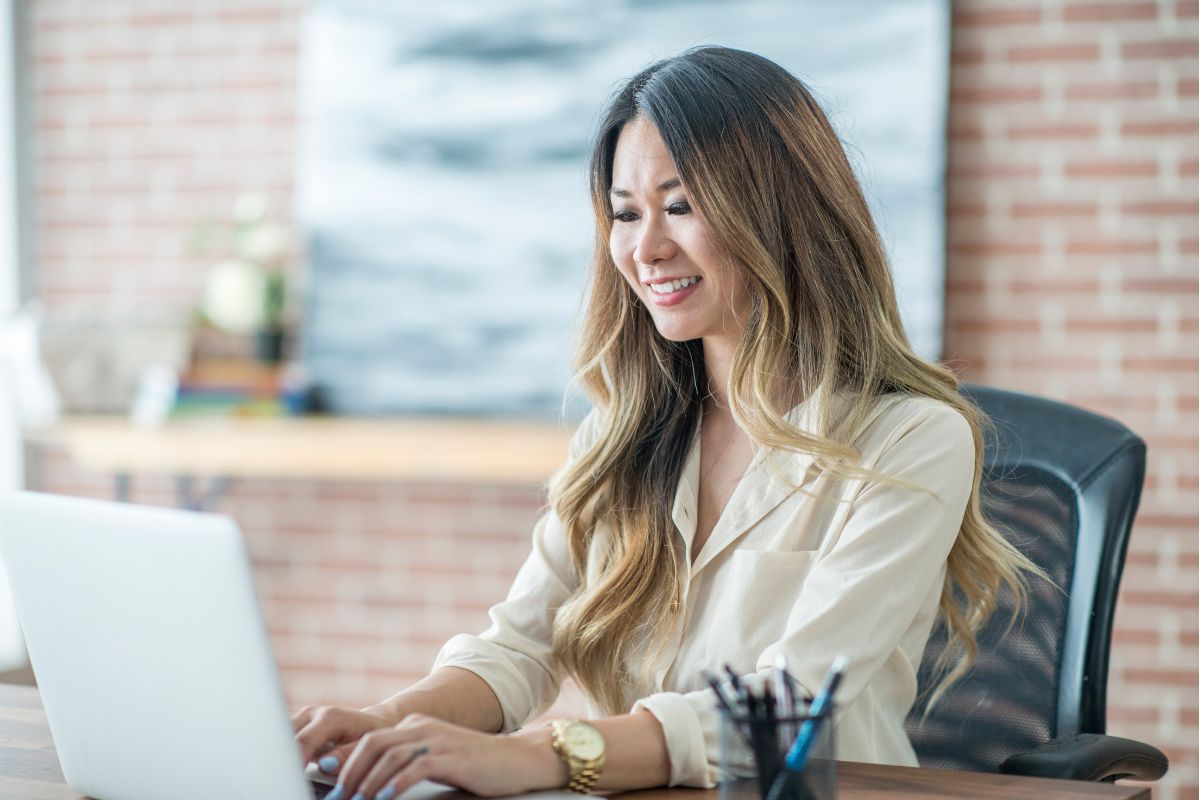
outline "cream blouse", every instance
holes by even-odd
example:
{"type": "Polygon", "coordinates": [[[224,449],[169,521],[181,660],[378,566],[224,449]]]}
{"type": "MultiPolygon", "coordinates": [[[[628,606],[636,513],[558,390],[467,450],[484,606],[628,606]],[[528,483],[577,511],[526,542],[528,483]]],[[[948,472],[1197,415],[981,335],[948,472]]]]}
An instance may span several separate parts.
{"type": "MultiPolygon", "coordinates": [[[[859,479],[839,479],[815,469],[811,456],[759,448],[706,542],[693,558],[691,545],[696,525],[700,441],[696,430],[671,511],[685,563],[692,564],[682,586],[685,612],[653,670],[656,692],[631,704],[652,713],[662,725],[670,759],[670,786],[713,787],[718,779],[717,719],[713,695],[699,672],[702,666],[715,671],[727,662],[742,674],[768,670],[782,651],[794,676],[812,694],[837,654],[850,660],[837,696],[836,758],[906,766],[918,763],[903,724],[917,693],[916,671],[937,613],[949,552],[957,536],[972,484],[975,452],[969,423],[948,405],[931,399],[894,395],[881,399],[856,445],[866,467],[927,488],[928,492],[859,479]]],[[[556,698],[563,673],[550,648],[554,612],[577,588],[561,521],[550,511],[534,526],[532,551],[520,570],[506,599],[489,610],[492,624],[481,636],[457,635],[442,648],[433,666],[469,669],[491,685],[504,711],[504,731],[514,730],[544,711],[556,698]]],[[[593,411],[572,439],[571,458],[579,457],[597,434],[598,420],[593,411]]],[[[803,403],[788,414],[792,423],[811,430],[809,408],[803,403]]]]}

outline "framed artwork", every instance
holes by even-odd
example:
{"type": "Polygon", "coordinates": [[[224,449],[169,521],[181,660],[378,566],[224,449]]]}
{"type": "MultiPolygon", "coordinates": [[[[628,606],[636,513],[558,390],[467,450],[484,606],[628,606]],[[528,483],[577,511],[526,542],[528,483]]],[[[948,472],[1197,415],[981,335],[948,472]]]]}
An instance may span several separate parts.
{"type": "MultiPolygon", "coordinates": [[[[480,416],[553,417],[561,410],[593,235],[585,165],[589,134],[606,99],[619,83],[649,62],[699,44],[719,44],[755,51],[785,66],[809,85],[830,116],[860,176],[890,254],[907,330],[919,354],[940,356],[944,267],[943,214],[949,9],[946,0],[747,0],[735,3],[698,0],[561,0],[449,1],[431,5],[370,0],[319,0],[307,12],[302,36],[301,123],[298,212],[309,238],[310,267],[303,352],[306,365],[334,411],[345,414],[449,413],[480,416]]],[[[583,411],[578,397],[567,402],[569,416],[583,411]]]]}

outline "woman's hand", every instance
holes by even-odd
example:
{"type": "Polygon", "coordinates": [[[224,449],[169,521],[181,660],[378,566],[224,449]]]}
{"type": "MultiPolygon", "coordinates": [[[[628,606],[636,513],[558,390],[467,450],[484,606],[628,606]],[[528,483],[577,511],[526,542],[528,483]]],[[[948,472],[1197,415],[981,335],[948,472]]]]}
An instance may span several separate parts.
{"type": "Polygon", "coordinates": [[[338,774],[338,785],[325,800],[392,800],[418,782],[427,779],[461,788],[480,796],[509,795],[566,785],[566,768],[552,749],[549,731],[535,730],[513,735],[486,734],[420,714],[411,714],[393,728],[370,731],[362,735],[338,774]]]}
{"type": "Polygon", "coordinates": [[[320,758],[319,767],[328,774],[335,773],[339,765],[344,763],[362,736],[372,731],[389,727],[390,721],[378,716],[346,708],[331,706],[307,706],[292,716],[293,729],[302,753],[302,766],[320,758]]]}

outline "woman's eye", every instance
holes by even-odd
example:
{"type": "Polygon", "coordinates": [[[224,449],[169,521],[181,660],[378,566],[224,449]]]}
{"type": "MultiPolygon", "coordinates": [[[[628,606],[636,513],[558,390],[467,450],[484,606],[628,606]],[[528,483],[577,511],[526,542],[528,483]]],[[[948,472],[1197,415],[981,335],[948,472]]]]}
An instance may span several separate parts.
{"type": "Polygon", "coordinates": [[[619,211],[612,213],[611,218],[616,221],[627,222],[635,221],[636,216],[633,212],[627,211],[619,211]]]}
{"type": "Polygon", "coordinates": [[[690,205],[686,202],[681,201],[670,205],[667,209],[668,213],[678,215],[690,213],[691,209],[690,205]]]}

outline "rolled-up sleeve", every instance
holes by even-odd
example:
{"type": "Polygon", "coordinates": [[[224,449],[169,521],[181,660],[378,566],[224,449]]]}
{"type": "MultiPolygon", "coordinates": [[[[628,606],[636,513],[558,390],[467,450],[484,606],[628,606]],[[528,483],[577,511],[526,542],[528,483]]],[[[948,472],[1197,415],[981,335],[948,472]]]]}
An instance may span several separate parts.
{"type": "MultiPolygon", "coordinates": [[[[521,567],[505,600],[489,609],[490,627],[479,636],[461,634],[450,639],[436,657],[433,668],[454,667],[469,670],[489,684],[503,709],[503,732],[515,730],[550,706],[557,697],[561,681],[561,667],[553,652],[553,623],[557,610],[575,591],[577,579],[572,568],[563,524],[552,510],[545,513],[534,526],[531,552],[521,567]]],[[[596,412],[591,412],[572,437],[568,464],[580,456],[594,440],[598,426],[596,412]]]]}
{"type": "Polygon", "coordinates": [[[654,716],[662,726],[670,764],[669,786],[708,788],[715,787],[719,778],[717,716],[712,691],[660,692],[635,702],[633,711],[645,710],[654,716]]]}
{"type": "MultiPolygon", "coordinates": [[[[971,489],[975,466],[974,440],[968,421],[947,405],[930,403],[891,434],[873,462],[863,464],[877,472],[923,487],[924,491],[879,481],[859,481],[843,526],[829,531],[800,590],[787,601],[793,604],[782,636],[756,658],[755,669],[764,676],[780,652],[787,656],[791,671],[805,690],[814,692],[837,654],[850,660],[837,698],[842,709],[853,703],[893,654],[931,593],[939,591],[949,553],[956,540],[971,489]]],[[[651,712],[663,726],[671,766],[670,785],[711,788],[719,778],[717,712],[711,690],[650,695],[633,706],[651,712]]],[[[896,704],[901,721],[906,710],[899,699],[896,704]]]]}

